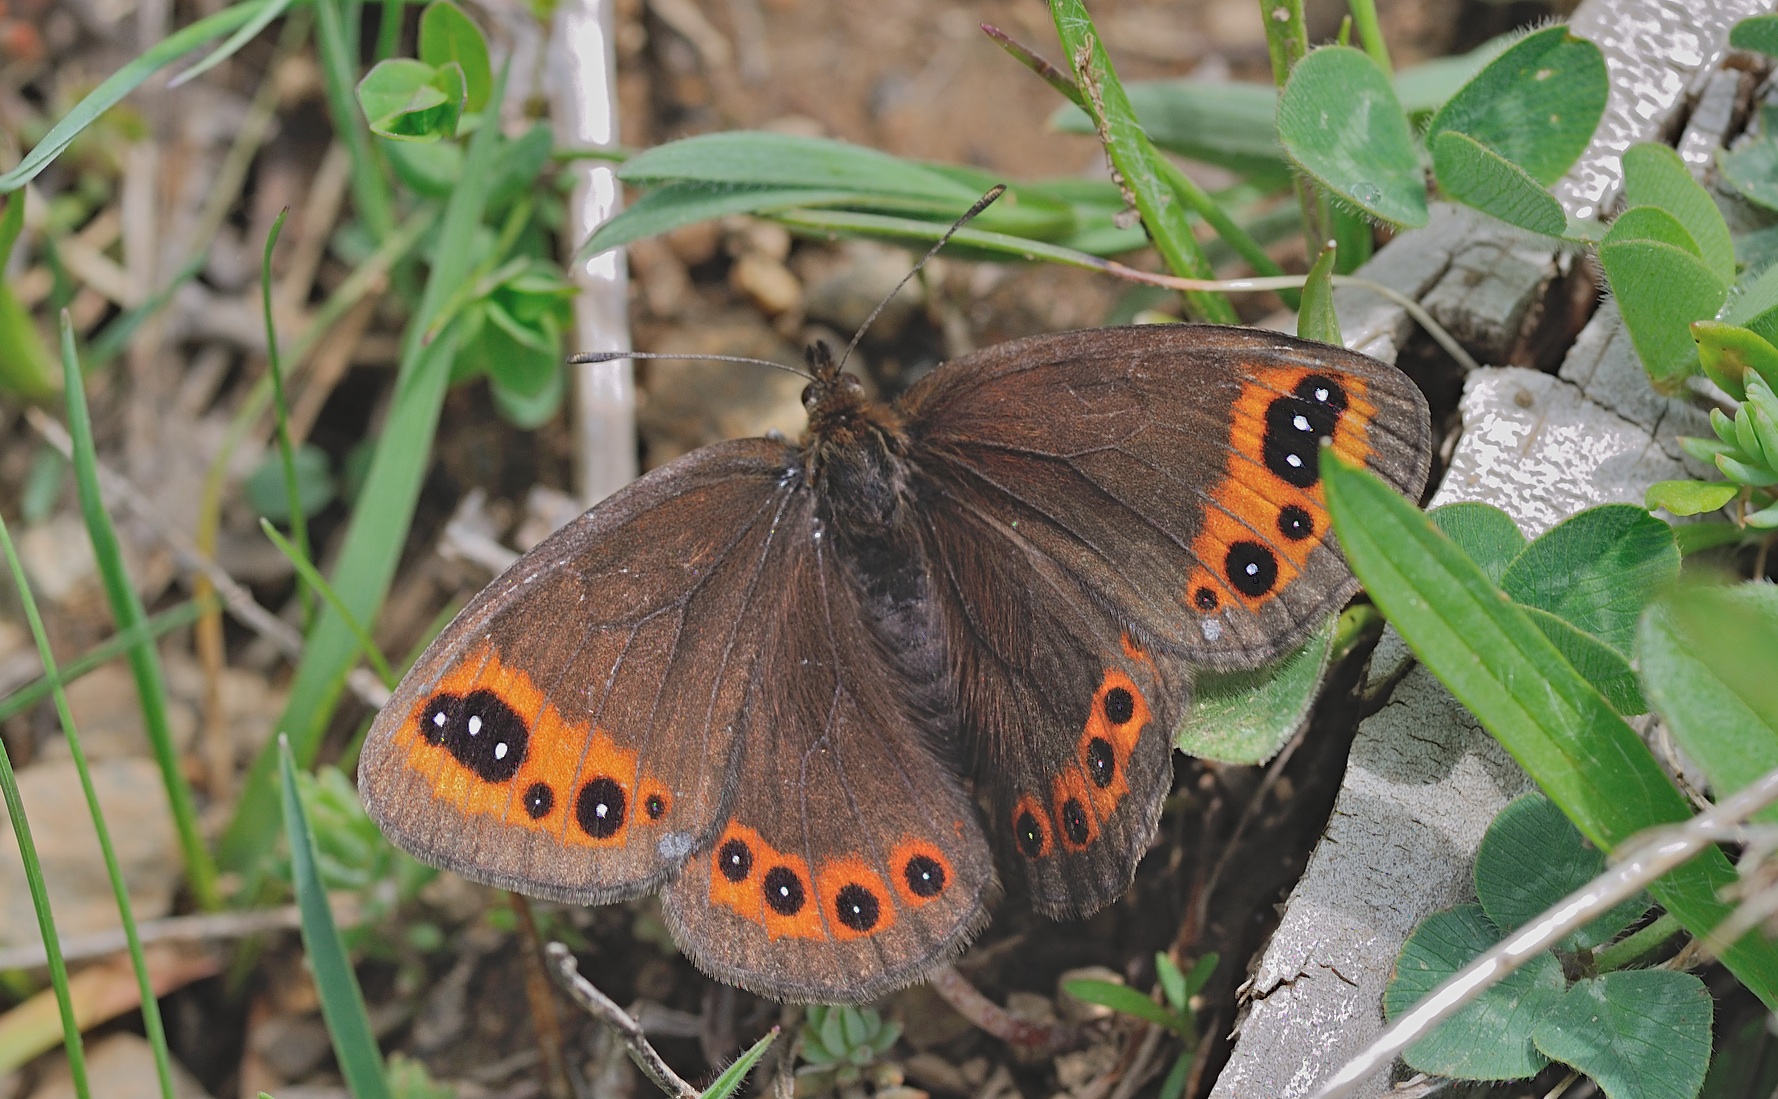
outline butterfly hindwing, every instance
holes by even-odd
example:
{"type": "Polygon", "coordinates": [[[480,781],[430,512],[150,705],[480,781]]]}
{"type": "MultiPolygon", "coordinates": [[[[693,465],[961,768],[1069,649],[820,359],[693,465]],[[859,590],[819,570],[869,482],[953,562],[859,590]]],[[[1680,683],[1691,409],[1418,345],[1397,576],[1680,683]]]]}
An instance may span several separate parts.
{"type": "MultiPolygon", "coordinates": [[[[960,949],[985,918],[985,902],[994,880],[992,861],[973,807],[957,777],[957,762],[940,742],[923,732],[908,703],[909,690],[869,629],[858,586],[827,540],[797,539],[798,551],[772,576],[779,602],[753,626],[764,634],[763,649],[742,726],[738,785],[729,818],[710,846],[663,893],[668,921],[686,954],[717,977],[775,997],[828,1002],[862,1002],[907,983],[960,949]]],[[[811,510],[787,518],[787,526],[807,530],[815,521],[811,510]]]]}
{"type": "Polygon", "coordinates": [[[740,720],[759,644],[753,619],[778,600],[769,575],[788,549],[779,521],[796,494],[784,484],[795,453],[783,444],[754,439],[700,450],[623,490],[535,548],[474,599],[423,655],[381,712],[367,739],[359,768],[360,790],[373,819],[409,852],[483,882],[566,901],[601,903],[650,891],[711,840],[731,799],[740,720]]]}

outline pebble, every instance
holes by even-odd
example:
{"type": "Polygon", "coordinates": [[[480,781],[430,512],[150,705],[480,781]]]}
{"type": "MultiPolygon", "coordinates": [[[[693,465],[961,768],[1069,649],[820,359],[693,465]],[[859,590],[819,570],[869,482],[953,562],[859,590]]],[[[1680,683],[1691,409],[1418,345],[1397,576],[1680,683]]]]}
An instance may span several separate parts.
{"type": "MultiPolygon", "coordinates": [[[[142,1036],[120,1031],[88,1043],[85,1053],[91,1095],[105,1099],[160,1099],[161,1095],[152,1047],[142,1036]]],[[[33,1095],[33,1099],[73,1099],[76,1094],[65,1057],[59,1054],[33,1095]]],[[[171,1065],[174,1099],[210,1099],[209,1092],[181,1065],[175,1060],[171,1065]]]]}
{"type": "MultiPolygon", "coordinates": [[[[881,303],[884,307],[872,324],[871,337],[890,340],[899,335],[924,304],[924,293],[919,278],[896,287],[909,274],[915,259],[908,251],[874,242],[846,240],[833,248],[811,248],[799,253],[793,266],[805,284],[805,308],[809,319],[829,324],[849,338],[881,303]]],[[[929,264],[928,273],[937,282],[944,274],[929,264]]]]}
{"type": "Polygon", "coordinates": [[[775,317],[799,311],[803,303],[803,286],[782,260],[762,253],[749,252],[737,259],[730,271],[729,281],[732,287],[744,295],[767,316],[775,317]]]}
{"type": "MultiPolygon", "coordinates": [[[[58,932],[65,937],[118,927],[117,908],[78,777],[71,760],[50,760],[29,767],[18,773],[19,788],[48,887],[58,932]]],[[[153,762],[139,757],[95,761],[91,767],[94,786],[106,819],[138,923],[168,914],[183,868],[161,775],[153,762]]],[[[40,935],[15,838],[9,824],[0,826],[0,947],[39,943],[40,935]]]]}
{"type": "Polygon", "coordinates": [[[72,512],[63,512],[25,530],[17,539],[19,554],[37,599],[51,603],[65,603],[87,584],[97,586],[97,567],[91,544],[81,518],[72,512]]]}
{"type": "Polygon", "coordinates": [[[628,259],[631,272],[637,285],[642,306],[653,317],[664,319],[676,318],[686,308],[692,287],[686,265],[671,247],[657,238],[646,238],[628,246],[628,259]]]}
{"type": "Polygon", "coordinates": [[[670,231],[662,238],[671,252],[688,268],[697,267],[715,258],[722,246],[723,230],[721,223],[713,219],[680,227],[670,231]]]}
{"type": "Polygon", "coordinates": [[[255,1054],[284,1081],[295,1081],[303,1079],[320,1067],[332,1054],[331,1040],[319,1014],[302,1015],[280,1014],[267,1019],[252,1031],[250,1041],[255,1054]]]}
{"type": "MultiPolygon", "coordinates": [[[[763,435],[775,430],[793,439],[801,434],[807,420],[799,398],[806,380],[786,371],[760,366],[689,359],[647,361],[643,379],[647,402],[638,409],[638,426],[645,445],[648,464],[654,466],[717,440],[763,435]]],[[[712,316],[699,325],[672,330],[646,349],[662,353],[739,355],[790,364],[800,360],[797,351],[765,325],[754,312],[738,311],[712,316]]]]}

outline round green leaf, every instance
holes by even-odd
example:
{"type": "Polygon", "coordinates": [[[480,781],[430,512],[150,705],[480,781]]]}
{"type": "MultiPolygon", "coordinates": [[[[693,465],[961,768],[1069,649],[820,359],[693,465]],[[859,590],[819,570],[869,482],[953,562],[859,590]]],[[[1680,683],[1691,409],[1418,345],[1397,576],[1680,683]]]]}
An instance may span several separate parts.
{"type": "Polygon", "coordinates": [[[1416,228],[1428,220],[1425,184],[1408,123],[1387,77],[1368,56],[1356,49],[1335,46],[1314,50],[1296,64],[1279,102],[1279,138],[1291,160],[1330,191],[1382,221],[1416,228]]]}
{"type": "Polygon", "coordinates": [[[1189,755],[1228,763],[1257,764],[1272,758],[1301,727],[1318,692],[1335,630],[1335,620],[1327,620],[1301,648],[1272,664],[1246,672],[1203,674],[1195,680],[1192,702],[1175,733],[1176,746],[1189,755]]]}
{"type": "Polygon", "coordinates": [[[1681,222],[1665,210],[1652,206],[1636,206],[1626,210],[1615,220],[1604,236],[1602,243],[1613,243],[1632,240],[1656,241],[1677,247],[1702,260],[1703,254],[1701,246],[1681,222]]]}
{"type": "Polygon", "coordinates": [[[1564,619],[1538,608],[1525,606],[1522,610],[1545,635],[1580,676],[1590,683],[1620,715],[1631,716],[1648,712],[1649,706],[1640,689],[1637,678],[1625,654],[1589,633],[1584,632],[1564,619]]]}
{"type": "Polygon", "coordinates": [[[1645,507],[1650,510],[1664,509],[1676,516],[1690,516],[1719,510],[1737,495],[1739,490],[1735,485],[1725,482],[1705,482],[1690,480],[1663,480],[1650,485],[1645,495],[1645,507]]]}
{"type": "Polygon", "coordinates": [[[1703,982],[1693,974],[1663,970],[1618,971],[1578,982],[1542,1017],[1533,1034],[1539,1051],[1590,1076],[1609,1099],[1694,1099],[1702,1086],[1710,1057],[1713,1002],[1703,982]]]}
{"type": "Polygon", "coordinates": [[[466,93],[465,110],[477,113],[486,106],[492,87],[492,73],[486,41],[476,24],[458,8],[446,0],[433,0],[422,13],[418,35],[418,53],[420,60],[437,68],[453,61],[460,66],[464,77],[466,93]]]}
{"type": "Polygon", "coordinates": [[[1778,57],[1778,15],[1767,14],[1751,17],[1736,24],[1731,30],[1730,43],[1735,48],[1751,50],[1778,57]]]}
{"type": "Polygon", "coordinates": [[[1609,241],[1600,244],[1598,254],[1632,340],[1647,373],[1658,389],[1675,392],[1692,373],[1698,354],[1689,329],[1691,322],[1714,317],[1727,298],[1728,286],[1692,251],[1667,243],[1644,239],[1609,241]]]}
{"type": "Polygon", "coordinates": [[[1717,155],[1719,171],[1723,179],[1750,201],[1771,210],[1778,210],[1778,145],[1768,136],[1751,141],[1732,150],[1719,150],[1717,155]]]}
{"type": "Polygon", "coordinates": [[[1746,380],[1750,373],[1762,377],[1771,385],[1778,385],[1778,348],[1759,334],[1745,327],[1708,320],[1699,320],[1689,327],[1698,346],[1701,366],[1708,377],[1737,401],[1746,398],[1746,380]]]}
{"type": "Polygon", "coordinates": [[[1639,614],[1655,595],[1677,577],[1680,559],[1671,528],[1639,506],[1622,504],[1594,507],[1569,518],[1534,541],[1511,563],[1502,579],[1502,587],[1516,601],[1551,612],[1627,654],[1631,646],[1639,614]]]}
{"type": "MultiPolygon", "coordinates": [[[[248,503],[255,513],[280,524],[289,522],[291,513],[280,453],[274,448],[269,450],[244,483],[243,490],[248,503]]],[[[305,443],[295,449],[293,459],[298,493],[298,503],[305,517],[313,516],[333,500],[336,494],[330,459],[326,453],[314,445],[305,443]]]]}
{"type": "Polygon", "coordinates": [[[1499,583],[1509,564],[1523,550],[1527,540],[1512,518],[1499,508],[1479,502],[1460,502],[1439,506],[1428,514],[1441,531],[1461,548],[1495,583],[1499,583]]]}
{"type": "Polygon", "coordinates": [[[1515,226],[1546,236],[1562,237],[1568,228],[1567,214],[1552,194],[1526,171],[1467,134],[1448,129],[1435,135],[1431,142],[1435,177],[1441,190],[1451,198],[1515,226]]]}
{"type": "Polygon", "coordinates": [[[1723,281],[1733,281],[1735,274],[1734,249],[1725,219],[1711,195],[1697,182],[1674,148],[1658,143],[1635,144],[1623,154],[1626,205],[1631,208],[1654,207],[1664,210],[1678,221],[1698,247],[1700,256],[1723,281]]]}
{"type": "Polygon", "coordinates": [[[1565,172],[1586,147],[1603,114],[1610,86],[1603,56],[1598,47],[1558,25],[1530,34],[1493,60],[1442,107],[1428,128],[1427,141],[1436,149],[1438,136],[1445,131],[1460,131],[1523,169],[1536,182],[1547,187],[1565,172]]]}
{"type": "MultiPolygon", "coordinates": [[[[1407,1049],[1402,1058],[1417,1071],[1470,1080],[1505,1080],[1530,1078],[1549,1062],[1532,1044],[1533,1030],[1545,1011],[1562,998],[1564,980],[1561,964],[1547,951],[1536,956],[1407,1049]]],[[[1384,999],[1385,1015],[1392,1019],[1406,1011],[1438,985],[1495,944],[1501,936],[1478,905],[1467,905],[1431,915],[1415,929],[1402,949],[1384,999]]]]}
{"type": "MultiPolygon", "coordinates": [[[[1478,897],[1491,923],[1506,934],[1522,926],[1602,872],[1606,861],[1602,852],[1588,844],[1566,816],[1544,795],[1535,791],[1509,803],[1492,821],[1475,858],[1474,874],[1478,897]]],[[[1570,951],[1593,948],[1608,942],[1647,910],[1649,902],[1645,893],[1619,904],[1559,942],[1557,950],[1570,951]]]]}

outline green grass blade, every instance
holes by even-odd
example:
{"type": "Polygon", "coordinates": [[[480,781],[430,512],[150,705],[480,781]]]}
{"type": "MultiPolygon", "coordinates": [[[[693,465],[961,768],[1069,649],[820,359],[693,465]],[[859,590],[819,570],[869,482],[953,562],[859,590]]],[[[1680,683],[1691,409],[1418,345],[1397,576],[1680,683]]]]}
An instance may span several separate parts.
{"type": "Polygon", "coordinates": [[[168,83],[168,88],[175,88],[192,80],[225,61],[291,6],[292,0],[272,0],[266,4],[244,25],[201,61],[173,77],[168,83]]]}
{"type": "Polygon", "coordinates": [[[322,595],[332,609],[341,616],[357,641],[361,652],[370,662],[385,686],[393,689],[398,679],[367,630],[305,555],[289,540],[280,535],[270,521],[262,517],[260,521],[261,529],[294,566],[303,582],[322,595]]]}
{"type": "MultiPolygon", "coordinates": [[[[29,313],[13,294],[9,283],[0,278],[0,388],[27,400],[42,400],[53,395],[58,377],[52,357],[45,346],[29,313]]],[[[16,197],[6,201],[4,213],[0,215],[0,270],[4,270],[24,224],[26,195],[21,190],[16,197]]]]}
{"type": "MultiPolygon", "coordinates": [[[[16,779],[4,741],[0,739],[0,792],[4,797],[13,833],[17,842],[57,1001],[72,1084],[78,1098],[89,1099],[91,1093],[87,1075],[82,1039],[69,991],[68,974],[51,908],[45,880],[16,779]]],[[[0,546],[8,562],[15,585],[31,619],[34,637],[46,648],[42,629],[22,565],[3,518],[0,516],[0,546]]]]}
{"type": "Polygon", "coordinates": [[[295,767],[287,736],[280,734],[276,746],[283,821],[290,849],[292,875],[301,921],[302,938],[320,998],[322,1012],[343,1078],[355,1099],[389,1099],[382,1059],[355,974],[331,911],[317,866],[313,840],[296,786],[295,767]]]}
{"type": "Polygon", "coordinates": [[[221,604],[219,600],[212,598],[192,600],[152,616],[144,624],[121,631],[86,653],[62,666],[58,676],[43,676],[12,691],[0,700],[0,723],[29,709],[58,686],[63,688],[101,666],[126,654],[133,647],[189,625],[221,604]]]}
{"type": "Polygon", "coordinates": [[[1393,67],[1381,29],[1374,0],[1349,0],[1349,5],[1360,45],[1382,71],[1386,74],[1393,76],[1393,67]]]}
{"type": "Polygon", "coordinates": [[[343,140],[351,159],[351,189],[357,213],[379,244],[393,232],[396,224],[395,202],[388,177],[372,143],[368,125],[358,107],[355,90],[359,78],[356,49],[349,43],[349,27],[340,10],[341,0],[314,0],[317,34],[316,44],[321,59],[326,97],[336,134],[343,140]]]}
{"type": "MultiPolygon", "coordinates": [[[[1343,552],[1367,590],[1418,657],[1530,773],[1590,841],[1609,852],[1641,829],[1688,819],[1691,809],[1638,736],[1494,583],[1424,515],[1374,476],[1328,454],[1321,461],[1330,509],[1343,552]]],[[[1695,934],[1704,935],[1729,913],[1716,892],[1736,880],[1732,866],[1717,848],[1663,876],[1650,892],[1695,934]]],[[[1778,944],[1751,934],[1724,953],[1723,961],[1763,1002],[1778,1006],[1778,944]]]]}
{"type": "Polygon", "coordinates": [[[102,82],[51,128],[13,170],[0,175],[0,194],[14,191],[33,179],[89,125],[161,68],[175,61],[206,42],[235,30],[255,18],[263,8],[280,0],[250,0],[207,17],[169,36],[102,82]]]}
{"type": "Polygon", "coordinates": [[[699,1099],[728,1099],[737,1091],[747,1075],[757,1064],[778,1035],[779,1031],[775,1026],[721,1073],[701,1095],[699,1099]]]}
{"type": "MultiPolygon", "coordinates": [[[[1212,269],[1192,233],[1186,213],[1155,165],[1159,155],[1143,133],[1082,0],[1051,0],[1051,14],[1085,103],[1113,165],[1128,190],[1158,251],[1174,274],[1194,278],[1214,278],[1212,269]]],[[[1228,300],[1220,294],[1188,291],[1184,296],[1188,312],[1201,319],[1234,324],[1238,319],[1228,300]]]]}
{"type": "MultiPolygon", "coordinates": [[[[69,315],[64,310],[61,321],[63,367],[69,431],[73,446],[73,463],[81,509],[114,618],[121,631],[143,629],[147,615],[127,573],[116,531],[102,503],[92,431],[69,315]]],[[[211,910],[221,907],[213,863],[203,840],[190,788],[186,782],[168,719],[164,677],[155,645],[146,640],[130,649],[129,657],[141,704],[145,730],[165,784],[186,865],[188,883],[201,906],[211,910]]]]}
{"type": "MultiPolygon", "coordinates": [[[[361,622],[373,619],[392,579],[405,541],[430,453],[458,341],[458,326],[450,326],[428,343],[421,336],[468,275],[476,252],[473,244],[494,179],[497,127],[484,125],[470,138],[462,181],[448,203],[434,253],[434,262],[419,308],[406,330],[392,405],[334,567],[332,587],[361,622]]],[[[290,689],[290,700],[276,727],[290,734],[293,755],[306,766],[312,759],[358,655],[358,645],[344,619],[329,607],[318,616],[290,689]]],[[[230,868],[249,869],[269,848],[278,826],[271,794],[275,780],[276,755],[268,749],[255,762],[219,856],[230,868]]],[[[503,69],[490,100],[500,102],[506,77],[503,69]]]]}
{"type": "MultiPolygon", "coordinates": [[[[306,516],[297,474],[295,452],[289,429],[289,415],[273,311],[271,263],[274,249],[289,211],[287,206],[276,217],[268,235],[262,256],[261,284],[263,313],[268,345],[268,372],[272,383],[276,433],[288,503],[289,521],[296,553],[306,565],[312,557],[308,535],[306,516]]],[[[306,583],[308,574],[299,568],[306,582],[300,590],[305,630],[313,625],[314,589],[306,583]]]]}

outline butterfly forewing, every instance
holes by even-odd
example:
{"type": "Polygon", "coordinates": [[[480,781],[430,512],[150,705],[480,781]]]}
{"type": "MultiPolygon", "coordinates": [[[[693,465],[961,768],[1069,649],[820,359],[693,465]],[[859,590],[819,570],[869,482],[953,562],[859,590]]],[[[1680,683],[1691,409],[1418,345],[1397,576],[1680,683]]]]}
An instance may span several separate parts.
{"type": "Polygon", "coordinates": [[[795,453],[783,444],[754,440],[700,450],[628,488],[552,536],[481,593],[426,651],[372,726],[360,764],[360,792],[377,823],[417,856],[491,884],[563,900],[601,903],[654,889],[714,835],[732,794],[737,730],[751,684],[760,635],[753,621],[781,598],[771,576],[791,548],[780,521],[797,494],[788,481],[795,453]]]}

